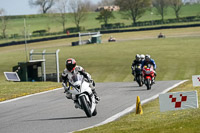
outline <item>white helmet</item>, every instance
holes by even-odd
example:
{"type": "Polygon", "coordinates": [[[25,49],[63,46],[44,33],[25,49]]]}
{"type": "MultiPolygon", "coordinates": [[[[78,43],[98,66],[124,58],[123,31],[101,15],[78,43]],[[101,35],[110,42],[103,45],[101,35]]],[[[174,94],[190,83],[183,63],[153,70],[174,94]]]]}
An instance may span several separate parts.
{"type": "Polygon", "coordinates": [[[142,60],[145,59],[145,55],[143,54],[141,54],[140,57],[142,60]]]}

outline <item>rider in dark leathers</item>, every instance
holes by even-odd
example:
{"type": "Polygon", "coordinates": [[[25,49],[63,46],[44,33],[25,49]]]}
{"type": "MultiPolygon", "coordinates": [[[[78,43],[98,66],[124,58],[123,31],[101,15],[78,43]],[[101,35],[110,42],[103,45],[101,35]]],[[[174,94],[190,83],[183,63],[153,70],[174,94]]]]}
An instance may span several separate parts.
{"type": "Polygon", "coordinates": [[[142,61],[139,54],[136,54],[135,59],[135,61],[134,59],[131,67],[132,69],[132,74],[134,77],[134,82],[135,80],[135,72],[134,67],[137,65],[141,65],[142,61]]]}

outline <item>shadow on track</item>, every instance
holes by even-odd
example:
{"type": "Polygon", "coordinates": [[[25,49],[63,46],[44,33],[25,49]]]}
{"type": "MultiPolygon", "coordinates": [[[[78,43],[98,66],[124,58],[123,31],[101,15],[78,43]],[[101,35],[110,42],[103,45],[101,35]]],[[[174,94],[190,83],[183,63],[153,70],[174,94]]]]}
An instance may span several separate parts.
{"type": "Polygon", "coordinates": [[[135,92],[140,91],[147,91],[147,89],[140,88],[142,89],[136,89],[138,90],[134,89],[126,90],[128,91],[137,91],[135,92]]]}
{"type": "Polygon", "coordinates": [[[130,85],[132,86],[120,86],[120,88],[124,88],[125,89],[126,87],[127,91],[146,91],[146,88],[137,86],[132,85],[134,86],[130,85]]]}
{"type": "Polygon", "coordinates": [[[59,118],[55,118],[43,119],[29,120],[26,121],[47,121],[58,120],[62,120],[75,119],[80,119],[89,118],[86,116],[81,116],[79,117],[73,117],[59,118]]]}

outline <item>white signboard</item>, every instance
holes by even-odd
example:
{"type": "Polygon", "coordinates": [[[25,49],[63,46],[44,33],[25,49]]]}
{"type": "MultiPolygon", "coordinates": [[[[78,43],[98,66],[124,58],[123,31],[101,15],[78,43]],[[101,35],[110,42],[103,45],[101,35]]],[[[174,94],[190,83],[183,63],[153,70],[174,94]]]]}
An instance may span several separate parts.
{"type": "Polygon", "coordinates": [[[197,91],[191,91],[187,92],[177,92],[161,94],[159,95],[160,111],[162,112],[172,110],[178,110],[190,108],[198,108],[198,100],[197,91]]]}
{"type": "Polygon", "coordinates": [[[200,86],[200,75],[194,75],[192,76],[193,86],[200,86]]]}

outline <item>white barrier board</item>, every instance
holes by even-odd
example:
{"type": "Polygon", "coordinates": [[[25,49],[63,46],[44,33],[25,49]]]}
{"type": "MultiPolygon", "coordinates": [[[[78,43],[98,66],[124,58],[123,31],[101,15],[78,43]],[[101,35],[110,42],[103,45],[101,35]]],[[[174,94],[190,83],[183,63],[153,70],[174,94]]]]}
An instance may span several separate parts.
{"type": "Polygon", "coordinates": [[[178,110],[190,108],[198,108],[198,100],[197,91],[190,91],[186,92],[176,92],[161,94],[159,95],[160,111],[162,112],[172,110],[178,110]]]}
{"type": "Polygon", "coordinates": [[[200,75],[194,75],[192,76],[193,86],[200,86],[200,75]]]}

